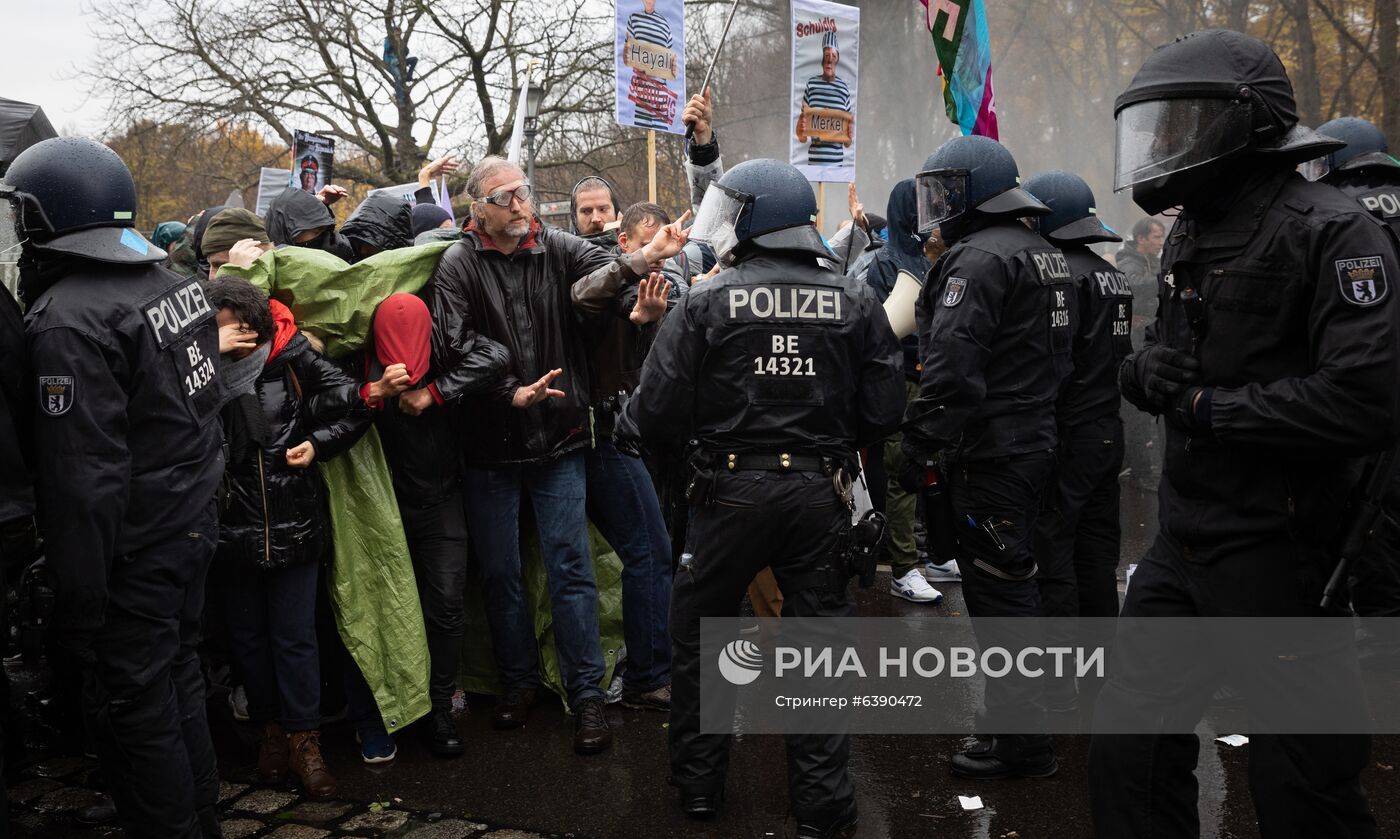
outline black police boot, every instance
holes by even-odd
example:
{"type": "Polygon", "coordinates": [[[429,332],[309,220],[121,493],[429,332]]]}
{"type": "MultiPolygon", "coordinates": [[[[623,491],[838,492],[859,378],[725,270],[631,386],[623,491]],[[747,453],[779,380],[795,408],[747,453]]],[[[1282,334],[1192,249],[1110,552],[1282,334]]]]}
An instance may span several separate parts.
{"type": "Polygon", "coordinates": [[[951,771],[960,777],[976,780],[993,780],[1013,777],[1034,778],[1048,777],[1056,773],[1058,765],[1049,737],[1001,736],[979,736],[974,744],[951,759],[951,771]]]}
{"type": "Polygon", "coordinates": [[[430,727],[429,747],[433,754],[440,757],[457,757],[462,755],[465,750],[464,742],[460,736],[450,710],[446,709],[438,709],[431,712],[429,723],[430,727]]]}
{"type": "Polygon", "coordinates": [[[723,789],[710,792],[693,792],[681,791],[680,800],[682,812],[688,818],[701,821],[711,820],[717,816],[723,804],[723,789]]]}
{"type": "Polygon", "coordinates": [[[814,816],[800,817],[797,830],[797,839],[831,839],[849,835],[857,823],[858,815],[856,802],[852,797],[841,809],[822,817],[814,816]]]}

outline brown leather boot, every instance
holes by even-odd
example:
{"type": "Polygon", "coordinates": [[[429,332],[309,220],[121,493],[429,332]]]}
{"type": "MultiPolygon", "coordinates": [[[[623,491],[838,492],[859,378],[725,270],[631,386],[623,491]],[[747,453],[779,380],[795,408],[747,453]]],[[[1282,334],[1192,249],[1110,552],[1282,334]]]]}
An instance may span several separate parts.
{"type": "Polygon", "coordinates": [[[319,730],[309,730],[290,733],[290,767],[300,781],[303,791],[310,797],[320,799],[332,798],[336,791],[336,782],[327,769],[322,756],[319,744],[319,730]]]}
{"type": "Polygon", "coordinates": [[[288,734],[278,723],[270,721],[265,723],[263,738],[260,745],[257,764],[257,773],[260,783],[268,785],[278,785],[286,780],[289,769],[289,753],[288,734]]]}

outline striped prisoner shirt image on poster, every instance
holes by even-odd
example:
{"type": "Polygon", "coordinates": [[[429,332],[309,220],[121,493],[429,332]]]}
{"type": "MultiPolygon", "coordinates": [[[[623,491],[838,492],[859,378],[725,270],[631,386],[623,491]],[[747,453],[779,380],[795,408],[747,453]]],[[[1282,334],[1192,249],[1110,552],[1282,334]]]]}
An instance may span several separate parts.
{"type": "MultiPolygon", "coordinates": [[[[847,112],[852,110],[850,91],[846,82],[835,75],[839,58],[839,47],[835,30],[824,33],[822,41],[822,74],[807,80],[803,95],[803,109],[821,108],[847,112]]],[[[844,144],[812,138],[808,147],[809,164],[814,165],[842,165],[845,161],[845,148],[844,144]]],[[[803,133],[809,133],[811,126],[807,126],[803,133]]]]}
{"type": "MultiPolygon", "coordinates": [[[[673,49],[673,40],[670,26],[665,17],[655,11],[656,0],[643,0],[644,12],[633,12],[627,19],[627,34],[628,38],[662,47],[668,50],[673,49]]],[[[661,130],[669,130],[671,121],[638,103],[636,111],[636,123],[637,127],[661,130]]]]}

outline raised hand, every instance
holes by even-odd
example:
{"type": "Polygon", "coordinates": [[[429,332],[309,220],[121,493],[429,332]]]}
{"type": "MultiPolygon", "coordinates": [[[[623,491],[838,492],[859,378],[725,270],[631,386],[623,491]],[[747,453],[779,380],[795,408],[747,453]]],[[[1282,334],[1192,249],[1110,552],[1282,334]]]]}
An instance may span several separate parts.
{"type": "Polygon", "coordinates": [[[516,392],[512,400],[512,406],[519,409],[524,409],[550,398],[563,398],[566,394],[561,390],[553,389],[548,386],[563,373],[561,368],[557,368],[550,371],[533,384],[517,388],[516,392]]]}
{"type": "Polygon", "coordinates": [[[648,278],[644,278],[639,282],[637,300],[629,317],[630,321],[638,326],[658,321],[666,314],[667,302],[672,285],[669,280],[664,280],[658,272],[652,272],[648,278]]]}
{"type": "Polygon", "coordinates": [[[653,237],[641,250],[643,257],[649,265],[656,265],[681,252],[688,240],[689,232],[684,226],[691,216],[692,212],[688,210],[679,218],[670,224],[662,226],[653,237]]]}

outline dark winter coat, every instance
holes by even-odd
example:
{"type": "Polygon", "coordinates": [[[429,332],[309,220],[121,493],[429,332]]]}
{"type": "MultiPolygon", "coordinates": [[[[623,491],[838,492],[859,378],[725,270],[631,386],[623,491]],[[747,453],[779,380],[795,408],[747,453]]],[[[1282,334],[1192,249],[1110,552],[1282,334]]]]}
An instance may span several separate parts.
{"type": "Polygon", "coordinates": [[[224,409],[224,427],[231,454],[225,478],[226,496],[220,523],[220,554],[266,570],[320,559],[330,545],[323,488],[315,465],[343,453],[360,438],[370,423],[370,412],[359,395],[359,384],[331,362],[321,357],[289,320],[279,320],[273,353],[255,384],[253,394],[238,397],[224,409]],[[292,468],[286,463],[285,452],[309,439],[315,447],[315,460],[310,468],[292,468]],[[315,395],[318,415],[312,415],[306,404],[315,395]]]}

